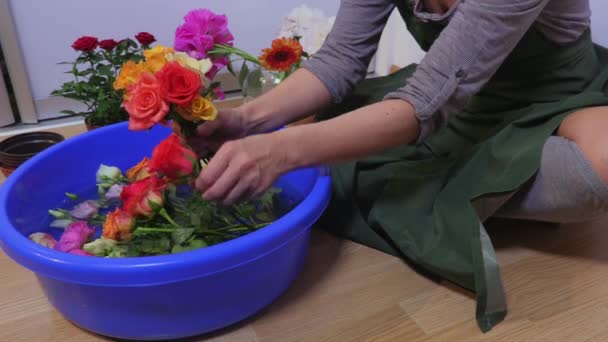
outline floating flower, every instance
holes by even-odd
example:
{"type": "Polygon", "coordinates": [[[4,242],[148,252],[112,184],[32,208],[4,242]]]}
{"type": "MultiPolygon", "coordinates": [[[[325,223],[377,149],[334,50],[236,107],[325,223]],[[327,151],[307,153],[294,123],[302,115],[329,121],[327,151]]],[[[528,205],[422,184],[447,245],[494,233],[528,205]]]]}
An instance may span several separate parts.
{"type": "Polygon", "coordinates": [[[94,231],[90,228],[86,222],[82,221],[77,221],[68,226],[62,235],[58,243],[54,247],[54,249],[63,252],[72,252],[70,251],[81,249],[85,242],[93,235],[94,231]]]}
{"type": "Polygon", "coordinates": [[[155,73],[161,70],[167,62],[167,58],[166,57],[174,52],[174,49],[170,47],[166,47],[161,45],[158,45],[153,48],[142,51],[145,58],[145,66],[146,70],[150,72],[155,73]]]}
{"type": "Polygon", "coordinates": [[[129,114],[129,129],[134,130],[143,130],[148,129],[165,119],[165,117],[169,111],[169,106],[161,97],[160,91],[161,85],[158,79],[152,73],[144,73],[139,82],[129,89],[127,99],[124,103],[125,108],[129,114]]]}
{"type": "MultiPolygon", "coordinates": [[[[131,216],[139,216],[150,217],[154,215],[155,211],[163,206],[164,200],[163,192],[167,184],[162,180],[156,177],[148,177],[123,188],[121,195],[121,198],[123,202],[123,208],[126,213],[131,216]]],[[[112,236],[103,235],[109,238],[112,236]]]]}
{"type": "Polygon", "coordinates": [[[151,44],[156,41],[156,38],[151,34],[147,32],[139,32],[135,37],[142,45],[147,46],[151,44]]]}
{"type": "Polygon", "coordinates": [[[172,134],[158,145],[157,145],[153,151],[152,157],[150,163],[150,169],[156,171],[172,180],[176,180],[185,177],[190,176],[193,172],[198,159],[196,155],[192,150],[185,147],[181,144],[177,135],[172,134]]]}
{"type": "Polygon", "coordinates": [[[129,61],[122,65],[120,72],[118,76],[114,82],[113,86],[115,90],[121,90],[126,89],[133,84],[139,81],[142,74],[145,70],[145,65],[142,63],[136,63],[130,59],[129,61]]]}
{"type": "MultiPolygon", "coordinates": [[[[83,246],[83,250],[94,255],[99,256],[104,256],[107,250],[111,250],[117,243],[117,241],[103,237],[100,238],[88,243],[83,246]]],[[[104,230],[105,232],[105,227],[104,230]]]]}
{"type": "Polygon", "coordinates": [[[154,174],[149,167],[150,160],[145,156],[140,162],[131,168],[126,172],[127,179],[132,182],[135,182],[149,177],[154,174]]]}
{"type": "Polygon", "coordinates": [[[160,95],[165,101],[182,106],[188,104],[197,96],[198,96],[202,85],[200,74],[182,66],[177,62],[168,62],[159,73],[158,76],[160,83],[160,95]]]}
{"type": "Polygon", "coordinates": [[[30,235],[29,234],[29,239],[34,242],[40,245],[50,248],[54,248],[57,242],[52,235],[51,235],[47,233],[34,233],[30,235]]]}
{"type": "MultiPolygon", "coordinates": [[[[136,222],[133,216],[125,212],[118,207],[114,212],[108,214],[103,225],[103,232],[102,234],[104,238],[116,241],[129,241],[132,237],[132,233],[136,222]]],[[[97,240],[93,243],[85,245],[85,250],[97,255],[101,248],[105,249],[109,245],[108,242],[99,242],[97,240]],[[103,243],[103,247],[99,245],[103,243]]]]}
{"type": "Polygon", "coordinates": [[[49,226],[53,228],[56,228],[65,229],[71,224],[74,222],[72,219],[56,219],[51,222],[49,226]]]}
{"type": "Polygon", "coordinates": [[[85,201],[75,206],[70,212],[70,215],[75,218],[81,220],[87,220],[95,216],[98,212],[99,208],[96,202],[92,201],[85,201]]]}
{"type": "Polygon", "coordinates": [[[89,36],[83,36],[79,38],[72,44],[72,48],[77,51],[88,52],[95,50],[99,45],[99,43],[98,38],[89,36]]]}
{"type": "Polygon", "coordinates": [[[287,71],[296,63],[300,62],[303,51],[301,44],[296,39],[286,38],[281,38],[273,40],[271,48],[262,49],[262,54],[259,58],[261,65],[268,70],[287,71]]]}
{"type": "Polygon", "coordinates": [[[105,194],[105,199],[110,200],[116,200],[120,198],[120,195],[124,186],[125,185],[119,184],[113,184],[108,190],[105,194]]]}
{"type": "Polygon", "coordinates": [[[122,173],[120,169],[116,167],[101,164],[96,174],[96,180],[98,184],[102,183],[111,182],[119,182],[122,177],[122,173]]]}
{"type": "Polygon", "coordinates": [[[177,107],[177,111],[180,116],[186,120],[191,121],[209,121],[214,120],[217,116],[217,109],[210,99],[201,96],[197,96],[188,106],[181,107],[177,107]]]}

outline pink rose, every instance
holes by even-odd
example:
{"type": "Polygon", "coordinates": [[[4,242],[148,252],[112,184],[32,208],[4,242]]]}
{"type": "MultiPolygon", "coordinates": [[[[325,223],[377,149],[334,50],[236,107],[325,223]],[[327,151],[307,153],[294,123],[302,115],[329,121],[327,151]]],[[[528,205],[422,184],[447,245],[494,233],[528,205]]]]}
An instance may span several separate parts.
{"type": "Polygon", "coordinates": [[[90,228],[86,222],[82,221],[77,221],[68,226],[62,235],[58,243],[54,247],[54,249],[59,251],[68,253],[74,250],[82,249],[82,247],[87,240],[93,235],[94,231],[90,228]]]}

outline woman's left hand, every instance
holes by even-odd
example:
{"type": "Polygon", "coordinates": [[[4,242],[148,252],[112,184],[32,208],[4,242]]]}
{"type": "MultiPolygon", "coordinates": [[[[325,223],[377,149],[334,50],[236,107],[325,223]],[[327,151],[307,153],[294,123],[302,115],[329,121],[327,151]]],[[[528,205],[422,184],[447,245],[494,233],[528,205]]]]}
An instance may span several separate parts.
{"type": "Polygon", "coordinates": [[[218,202],[225,205],[229,205],[258,196],[271,187],[278,177],[290,170],[286,158],[285,147],[279,140],[279,136],[275,133],[256,135],[237,140],[230,141],[223,144],[208,164],[201,172],[195,183],[196,188],[203,193],[203,199],[218,202]]]}

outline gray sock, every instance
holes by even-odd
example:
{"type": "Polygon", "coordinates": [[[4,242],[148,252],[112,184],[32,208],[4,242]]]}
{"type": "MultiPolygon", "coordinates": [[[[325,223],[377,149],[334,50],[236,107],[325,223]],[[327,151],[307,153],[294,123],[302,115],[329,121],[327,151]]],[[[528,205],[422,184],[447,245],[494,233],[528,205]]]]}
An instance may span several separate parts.
{"type": "Polygon", "coordinates": [[[575,143],[562,137],[551,136],[545,144],[543,150],[540,169],[534,179],[514,194],[504,195],[493,199],[496,205],[501,199],[507,202],[497,210],[493,216],[498,217],[562,223],[587,221],[599,217],[608,213],[608,185],[604,183],[575,143]]]}

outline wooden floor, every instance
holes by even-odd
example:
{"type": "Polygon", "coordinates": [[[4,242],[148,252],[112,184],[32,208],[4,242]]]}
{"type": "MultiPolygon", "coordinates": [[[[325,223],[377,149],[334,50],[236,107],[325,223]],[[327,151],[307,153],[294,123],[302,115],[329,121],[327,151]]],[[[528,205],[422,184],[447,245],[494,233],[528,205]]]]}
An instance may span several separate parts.
{"type": "MultiPolygon", "coordinates": [[[[400,260],[360,245],[335,238],[317,229],[313,233],[309,255],[304,270],[284,296],[258,315],[234,327],[187,341],[241,342],[258,341],[280,342],[301,341],[593,341],[608,341],[608,217],[595,222],[558,226],[512,221],[496,221],[489,224],[488,229],[497,249],[510,310],[506,321],[487,334],[481,334],[474,321],[475,302],[471,295],[445,283],[435,283],[415,272],[400,260]]],[[[0,341],[102,341],[106,339],[85,332],[68,323],[48,304],[33,275],[0,253],[0,341]]]]}

